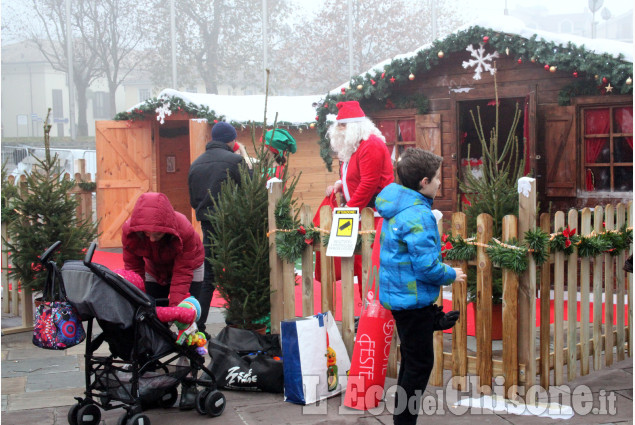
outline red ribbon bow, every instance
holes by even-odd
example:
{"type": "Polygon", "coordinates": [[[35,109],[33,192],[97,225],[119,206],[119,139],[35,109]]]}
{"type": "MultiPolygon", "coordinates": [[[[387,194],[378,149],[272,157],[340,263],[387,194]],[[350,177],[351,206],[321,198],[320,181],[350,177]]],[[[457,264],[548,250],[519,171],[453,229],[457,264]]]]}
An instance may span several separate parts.
{"type": "Polygon", "coordinates": [[[563,237],[564,235],[566,239],[565,244],[565,248],[567,248],[572,245],[571,244],[570,237],[574,236],[576,233],[576,229],[570,229],[568,225],[563,231],[563,237]]]}

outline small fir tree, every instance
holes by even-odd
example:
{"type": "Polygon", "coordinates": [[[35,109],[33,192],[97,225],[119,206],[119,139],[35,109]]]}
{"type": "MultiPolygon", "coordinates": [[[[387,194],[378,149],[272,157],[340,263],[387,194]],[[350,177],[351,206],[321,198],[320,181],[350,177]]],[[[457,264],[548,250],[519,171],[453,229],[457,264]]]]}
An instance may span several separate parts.
{"type": "MultiPolygon", "coordinates": [[[[3,219],[8,218],[7,232],[8,240],[2,239],[11,258],[11,274],[21,282],[22,287],[34,290],[42,290],[46,277],[46,272],[38,261],[39,256],[50,246],[58,240],[63,242],[52,258],[61,266],[65,260],[82,258],[84,249],[97,237],[97,223],[93,223],[92,217],[82,219],[77,217],[76,212],[78,201],[70,192],[77,183],[72,179],[64,179],[57,155],[50,156],[50,133],[51,127],[49,123],[50,107],[44,125],[45,159],[33,157],[36,163],[31,172],[25,174],[26,180],[19,196],[15,193],[9,198],[3,197],[3,219]],[[9,217],[5,216],[5,208],[10,208],[12,213],[9,217]]],[[[3,173],[3,186],[7,184],[3,173]]]]}

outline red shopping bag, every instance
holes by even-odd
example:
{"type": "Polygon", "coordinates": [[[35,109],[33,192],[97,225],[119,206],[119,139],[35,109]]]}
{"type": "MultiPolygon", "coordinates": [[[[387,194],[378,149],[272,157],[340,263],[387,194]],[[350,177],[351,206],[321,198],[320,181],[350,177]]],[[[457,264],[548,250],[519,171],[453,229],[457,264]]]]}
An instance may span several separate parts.
{"type": "Polygon", "coordinates": [[[383,397],[388,360],[395,322],[390,311],[381,306],[377,297],[378,288],[379,248],[381,225],[383,220],[379,220],[372,255],[372,271],[369,275],[370,286],[359,322],[344,401],[345,406],[360,410],[368,410],[378,406],[383,397]]]}

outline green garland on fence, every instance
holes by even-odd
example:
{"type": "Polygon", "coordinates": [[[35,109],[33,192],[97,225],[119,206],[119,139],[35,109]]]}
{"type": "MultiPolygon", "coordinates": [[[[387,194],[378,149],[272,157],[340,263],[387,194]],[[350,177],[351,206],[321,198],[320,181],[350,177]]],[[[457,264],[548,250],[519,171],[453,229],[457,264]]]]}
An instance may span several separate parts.
{"type": "MultiPolygon", "coordinates": [[[[618,231],[608,231],[598,234],[592,234],[588,236],[580,236],[576,234],[575,229],[561,228],[553,237],[538,228],[526,232],[523,244],[515,239],[502,243],[494,239],[486,246],[486,252],[494,264],[502,268],[507,269],[519,274],[527,270],[528,264],[527,255],[530,251],[538,267],[543,264],[549,259],[549,252],[562,252],[566,255],[571,255],[577,246],[578,258],[585,258],[593,257],[606,253],[615,256],[627,250],[632,243],[632,229],[625,224],[618,231]]],[[[460,261],[470,261],[476,259],[477,249],[473,238],[465,239],[459,236],[444,235],[445,246],[443,251],[445,260],[460,261]]]]}
{"type": "Polygon", "coordinates": [[[95,191],[97,186],[96,182],[89,182],[79,181],[77,184],[81,190],[89,192],[93,192],[95,191]]]}

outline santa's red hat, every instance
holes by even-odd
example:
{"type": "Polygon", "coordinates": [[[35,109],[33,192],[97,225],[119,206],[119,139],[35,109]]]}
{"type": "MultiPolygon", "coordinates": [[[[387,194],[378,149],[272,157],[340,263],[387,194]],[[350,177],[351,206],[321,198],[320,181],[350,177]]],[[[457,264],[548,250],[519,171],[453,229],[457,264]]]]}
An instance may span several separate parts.
{"type": "Polygon", "coordinates": [[[339,123],[346,123],[362,121],[366,117],[360,106],[358,101],[347,101],[337,103],[338,113],[336,120],[339,123]]]}

